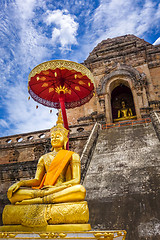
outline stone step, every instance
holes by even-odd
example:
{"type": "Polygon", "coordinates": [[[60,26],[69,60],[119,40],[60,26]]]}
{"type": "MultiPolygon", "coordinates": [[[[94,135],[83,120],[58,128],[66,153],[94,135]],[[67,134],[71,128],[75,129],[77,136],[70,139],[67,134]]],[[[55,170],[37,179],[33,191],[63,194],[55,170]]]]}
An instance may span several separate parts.
{"type": "Polygon", "coordinates": [[[90,223],[93,229],[100,229],[113,228],[111,229],[121,228],[127,230],[127,239],[141,239],[140,236],[149,236],[151,230],[153,236],[156,230],[156,226],[160,226],[159,215],[160,217],[160,203],[159,205],[160,193],[159,189],[160,183],[160,143],[153,127],[152,123],[145,123],[145,124],[100,130],[94,152],[83,183],[86,189],[87,194],[86,199],[89,205],[90,217],[90,223]]]}

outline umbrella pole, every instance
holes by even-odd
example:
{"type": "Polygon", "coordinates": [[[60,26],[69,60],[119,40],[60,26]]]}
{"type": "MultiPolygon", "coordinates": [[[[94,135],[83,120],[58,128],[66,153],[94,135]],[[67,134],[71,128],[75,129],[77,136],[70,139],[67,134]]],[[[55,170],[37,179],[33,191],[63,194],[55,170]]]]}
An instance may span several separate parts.
{"type": "MultiPolygon", "coordinates": [[[[63,92],[60,92],[59,96],[59,100],[61,108],[63,118],[64,126],[67,130],[69,130],[67,117],[66,113],[65,102],[64,96],[65,98],[65,96],[63,92]]],[[[66,149],[69,150],[69,132],[68,134],[68,140],[67,144],[66,149]]]]}

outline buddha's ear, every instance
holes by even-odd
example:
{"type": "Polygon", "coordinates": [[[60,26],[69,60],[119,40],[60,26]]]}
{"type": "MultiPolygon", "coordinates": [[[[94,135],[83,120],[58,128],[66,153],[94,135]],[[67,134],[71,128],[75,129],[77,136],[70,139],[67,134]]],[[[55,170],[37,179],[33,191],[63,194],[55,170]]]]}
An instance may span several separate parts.
{"type": "Polygon", "coordinates": [[[68,139],[67,137],[64,141],[64,148],[66,151],[66,147],[68,140],[68,139]]]}
{"type": "Polygon", "coordinates": [[[67,142],[65,140],[64,145],[64,150],[66,150],[66,148],[67,142]]]}

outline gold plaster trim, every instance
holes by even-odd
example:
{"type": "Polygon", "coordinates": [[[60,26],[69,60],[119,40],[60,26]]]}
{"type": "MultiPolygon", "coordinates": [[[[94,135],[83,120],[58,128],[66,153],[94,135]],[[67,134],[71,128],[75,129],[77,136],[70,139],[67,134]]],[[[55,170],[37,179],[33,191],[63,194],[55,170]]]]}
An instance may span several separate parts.
{"type": "Polygon", "coordinates": [[[94,86],[95,87],[94,77],[93,76],[89,69],[84,66],[81,64],[74,62],[66,60],[54,60],[50,61],[44,62],[36,66],[30,73],[28,78],[28,82],[30,81],[31,77],[33,77],[37,74],[38,74],[42,71],[47,71],[48,69],[55,70],[57,68],[63,69],[74,70],[81,73],[83,75],[85,75],[90,79],[94,86]]]}
{"type": "Polygon", "coordinates": [[[122,240],[125,240],[127,232],[124,230],[120,230],[114,231],[116,230],[110,231],[68,231],[49,231],[49,229],[46,229],[46,231],[42,230],[42,232],[38,231],[26,232],[22,231],[6,232],[0,232],[0,238],[5,238],[10,239],[8,238],[21,239],[49,239],[53,238],[64,239],[85,239],[104,240],[102,239],[112,240],[117,238],[121,236],[122,238],[122,240]],[[28,237],[22,236],[24,237],[18,237],[19,234],[29,234],[32,236],[26,236],[28,237]],[[72,237],[67,235],[68,234],[75,234],[75,238],[73,235],[72,237]],[[35,237],[35,235],[33,238],[32,234],[36,234],[39,236],[35,237]],[[81,236],[78,236],[78,234],[81,234],[81,236]],[[84,233],[84,237],[83,235],[84,233]]]}

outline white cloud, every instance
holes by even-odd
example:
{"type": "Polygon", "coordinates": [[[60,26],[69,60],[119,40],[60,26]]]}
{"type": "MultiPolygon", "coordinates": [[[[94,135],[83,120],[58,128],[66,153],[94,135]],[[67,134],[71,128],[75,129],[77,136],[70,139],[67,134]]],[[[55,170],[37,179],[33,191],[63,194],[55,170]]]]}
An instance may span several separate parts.
{"type": "Polygon", "coordinates": [[[9,123],[3,126],[6,127],[10,124],[14,124],[15,128],[11,130],[9,134],[15,134],[23,132],[28,132],[50,128],[55,124],[56,118],[56,114],[54,114],[58,111],[54,109],[52,114],[50,114],[50,109],[41,105],[36,103],[35,101],[31,99],[28,101],[28,95],[26,87],[24,83],[20,83],[10,87],[10,91],[6,94],[5,98],[5,102],[8,112],[9,116],[7,120],[8,122],[9,123]],[[36,109],[36,105],[38,105],[38,109],[36,109]]]}
{"type": "Polygon", "coordinates": [[[51,26],[52,28],[52,44],[55,44],[55,42],[60,42],[62,48],[65,48],[72,44],[77,44],[76,36],[77,34],[78,25],[79,25],[75,20],[75,16],[68,14],[70,13],[66,10],[62,10],[62,11],[58,9],[58,10],[51,11],[47,11],[44,20],[46,23],[46,24],[51,26]],[[53,28],[52,26],[53,24],[53,28]]]}
{"type": "Polygon", "coordinates": [[[9,128],[9,126],[7,122],[5,120],[1,119],[0,120],[0,126],[7,128],[9,128]]]}
{"type": "Polygon", "coordinates": [[[22,19],[25,20],[23,19],[27,20],[32,18],[34,14],[33,10],[37,2],[37,0],[24,0],[26,1],[19,0],[15,0],[16,5],[18,9],[19,15],[20,13],[21,21],[22,19]]]}
{"type": "MultiPolygon", "coordinates": [[[[42,106],[37,111],[35,108],[36,104],[33,100],[29,101],[33,104],[28,104],[27,100],[28,96],[27,89],[27,80],[30,70],[38,64],[42,62],[44,58],[50,58],[51,54],[45,44],[47,42],[46,38],[36,27],[32,22],[36,5],[36,1],[28,0],[27,1],[15,0],[9,7],[5,9],[0,26],[2,45],[1,43],[0,60],[1,79],[0,83],[2,100],[2,104],[5,109],[5,119],[0,121],[0,130],[2,135],[14,134],[22,132],[34,131],[40,129],[53,127],[54,122],[53,115],[49,113],[49,109],[42,106]],[[2,127],[6,129],[4,133],[2,127]],[[10,131],[6,128],[11,128],[10,131]]],[[[43,1],[39,1],[40,4],[43,1]]]]}
{"type": "Polygon", "coordinates": [[[78,24],[75,20],[75,16],[69,14],[68,10],[43,11],[47,8],[44,0],[27,0],[23,1],[19,0],[14,0],[9,4],[5,6],[4,13],[2,13],[2,20],[0,24],[1,38],[2,42],[1,46],[0,57],[1,81],[0,80],[1,94],[3,90],[2,104],[5,108],[6,115],[5,119],[0,121],[0,127],[6,128],[5,132],[1,131],[2,135],[14,134],[24,132],[35,131],[41,129],[51,128],[55,123],[55,113],[58,110],[53,110],[53,114],[49,114],[49,108],[39,105],[39,107],[36,111],[35,107],[37,104],[34,100],[26,101],[29,95],[27,92],[27,80],[30,70],[38,64],[46,60],[50,60],[52,55],[54,52],[53,48],[56,49],[56,44],[61,44],[61,48],[66,50],[69,49],[72,44],[77,44],[76,38],[78,26],[78,24]],[[47,37],[45,26],[47,26],[52,33],[52,38],[47,37]],[[36,12],[37,8],[42,8],[42,14],[37,17],[36,12]],[[52,50],[49,49],[52,45],[52,50]]]}
{"type": "Polygon", "coordinates": [[[153,44],[153,45],[157,45],[160,44],[160,36],[153,44]]]}
{"type": "Polygon", "coordinates": [[[93,36],[95,38],[96,44],[102,40],[107,39],[105,38],[110,38],[127,34],[134,34],[141,37],[154,26],[156,29],[156,21],[160,19],[160,15],[158,15],[159,8],[155,8],[155,3],[149,0],[143,1],[145,2],[130,0],[131,1],[121,0],[110,0],[112,1],[101,0],[101,4],[95,11],[93,18],[93,23],[92,27],[94,31],[93,36]]]}
{"type": "Polygon", "coordinates": [[[51,54],[46,46],[47,38],[41,31],[41,29],[37,27],[38,26],[33,23],[33,19],[35,18],[35,14],[36,8],[42,5],[43,6],[44,5],[44,1],[40,0],[27,0],[23,1],[19,0],[16,0],[16,2],[14,10],[14,18],[15,22],[19,27],[18,36],[19,36],[17,60],[17,64],[24,64],[25,66],[25,70],[27,73],[29,69],[31,69],[37,65],[37,64],[42,62],[44,58],[50,58],[51,54]],[[20,19],[21,21],[18,20],[20,19]]]}

